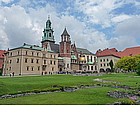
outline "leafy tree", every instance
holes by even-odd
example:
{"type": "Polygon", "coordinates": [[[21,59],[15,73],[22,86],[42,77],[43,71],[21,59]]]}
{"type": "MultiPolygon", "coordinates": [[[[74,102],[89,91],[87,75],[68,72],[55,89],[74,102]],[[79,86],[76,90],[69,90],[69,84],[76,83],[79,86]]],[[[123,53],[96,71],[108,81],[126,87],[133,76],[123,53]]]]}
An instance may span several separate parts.
{"type": "Polygon", "coordinates": [[[111,70],[112,73],[113,71],[113,67],[114,65],[112,60],[111,59],[109,63],[111,70]]]}
{"type": "Polygon", "coordinates": [[[119,60],[118,61],[115,66],[117,68],[118,70],[118,68],[122,70],[130,72],[128,71],[135,71],[137,67],[137,59],[139,59],[133,56],[126,56],[124,57],[119,60]]]}
{"type": "Polygon", "coordinates": [[[137,66],[137,70],[136,72],[139,76],[140,74],[140,61],[139,61],[137,66]]]}

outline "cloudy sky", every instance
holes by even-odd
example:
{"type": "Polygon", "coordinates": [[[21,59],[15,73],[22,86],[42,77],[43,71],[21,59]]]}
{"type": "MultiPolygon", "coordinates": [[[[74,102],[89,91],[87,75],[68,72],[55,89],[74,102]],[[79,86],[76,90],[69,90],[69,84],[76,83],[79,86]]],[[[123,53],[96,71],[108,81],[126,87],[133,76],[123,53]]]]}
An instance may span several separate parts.
{"type": "Polygon", "coordinates": [[[49,15],[50,15],[54,32],[56,43],[60,43],[60,36],[66,26],[71,38],[72,42],[76,42],[77,47],[86,48],[95,53],[97,49],[101,48],[100,49],[116,47],[118,50],[122,50],[127,47],[130,47],[140,45],[140,0],[0,0],[0,49],[4,49],[18,47],[22,45],[23,43],[36,44],[40,45],[40,43],[42,36],[42,32],[49,15]]]}

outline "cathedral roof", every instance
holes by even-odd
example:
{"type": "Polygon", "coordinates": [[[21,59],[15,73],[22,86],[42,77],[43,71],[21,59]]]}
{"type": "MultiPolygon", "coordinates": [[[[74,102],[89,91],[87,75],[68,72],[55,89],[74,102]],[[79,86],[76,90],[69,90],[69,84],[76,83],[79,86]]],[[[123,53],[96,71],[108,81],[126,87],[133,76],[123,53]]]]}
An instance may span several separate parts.
{"type": "Polygon", "coordinates": [[[56,53],[59,53],[59,44],[50,43],[51,50],[56,53]]]}
{"type": "Polygon", "coordinates": [[[62,35],[66,36],[70,36],[67,31],[66,26],[61,36],[64,36],[62,35]]]}
{"type": "Polygon", "coordinates": [[[89,51],[89,50],[82,48],[77,48],[78,53],[89,54],[87,55],[92,55],[94,54],[89,51]]]}

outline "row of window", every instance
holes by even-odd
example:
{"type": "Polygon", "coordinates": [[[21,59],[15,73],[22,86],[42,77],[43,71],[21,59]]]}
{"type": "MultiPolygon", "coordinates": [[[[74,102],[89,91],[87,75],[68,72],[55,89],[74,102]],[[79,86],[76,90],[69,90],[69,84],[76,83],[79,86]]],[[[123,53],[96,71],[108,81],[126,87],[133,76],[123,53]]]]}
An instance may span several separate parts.
{"type": "Polygon", "coordinates": [[[100,64],[101,67],[109,66],[109,63],[105,64],[104,62],[104,64],[100,64]]]}
{"type": "Polygon", "coordinates": [[[108,63],[109,59],[108,58],[106,59],[100,59],[100,62],[106,62],[107,61],[108,63]]]}
{"type": "MultiPolygon", "coordinates": [[[[33,67],[27,66],[26,69],[28,71],[34,71],[35,69],[35,67],[31,66],[33,67]]],[[[37,70],[40,71],[40,66],[39,67],[38,65],[37,70]]]]}
{"type": "MultiPolygon", "coordinates": [[[[53,65],[53,64],[56,65],[56,61],[54,61],[50,60],[50,64],[53,65]]],[[[28,58],[25,58],[25,61],[23,62],[28,63],[28,58]]],[[[35,59],[31,59],[31,63],[34,63],[35,61],[35,59]]],[[[36,63],[39,64],[39,59],[36,59],[36,63]]],[[[47,64],[47,60],[44,60],[44,64],[47,64]]],[[[16,62],[19,63],[19,58],[18,59],[17,57],[16,62]]],[[[12,60],[9,60],[10,65],[12,62],[12,60]]]]}
{"type": "MultiPolygon", "coordinates": [[[[91,66],[91,69],[90,68],[90,67],[89,65],[87,69],[89,69],[87,70],[94,70],[94,66],[91,66]]],[[[97,66],[95,66],[95,70],[97,70],[97,66]]]]}
{"type": "MultiPolygon", "coordinates": [[[[25,54],[24,55],[39,56],[40,56],[40,53],[38,52],[33,52],[25,51],[25,54]]],[[[50,58],[56,58],[56,55],[52,55],[51,53],[50,58]]],[[[17,51],[17,55],[21,55],[21,52],[19,51],[17,51]]],[[[9,56],[13,56],[13,53],[11,52],[10,51],[9,56]]],[[[44,52],[43,57],[47,57],[46,52],[45,54],[44,52]]]]}

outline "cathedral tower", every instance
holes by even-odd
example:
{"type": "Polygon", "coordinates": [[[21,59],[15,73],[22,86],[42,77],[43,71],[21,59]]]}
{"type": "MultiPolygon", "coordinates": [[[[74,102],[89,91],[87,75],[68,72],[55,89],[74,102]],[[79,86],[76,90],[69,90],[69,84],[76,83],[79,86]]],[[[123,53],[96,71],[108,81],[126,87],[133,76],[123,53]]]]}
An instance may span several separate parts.
{"type": "Polygon", "coordinates": [[[70,59],[71,55],[71,46],[70,35],[68,33],[66,28],[65,28],[61,36],[60,49],[60,57],[69,57],[70,59]]]}
{"type": "Polygon", "coordinates": [[[45,48],[47,47],[48,43],[55,43],[54,37],[53,33],[54,33],[53,29],[51,28],[51,24],[50,17],[48,17],[48,19],[46,23],[46,25],[43,32],[42,40],[41,44],[42,42],[42,47],[45,48]]]}

